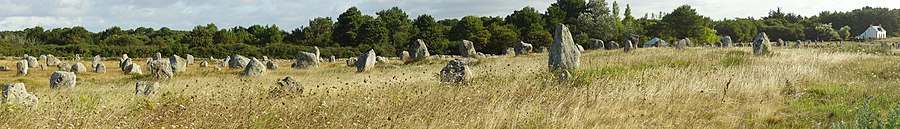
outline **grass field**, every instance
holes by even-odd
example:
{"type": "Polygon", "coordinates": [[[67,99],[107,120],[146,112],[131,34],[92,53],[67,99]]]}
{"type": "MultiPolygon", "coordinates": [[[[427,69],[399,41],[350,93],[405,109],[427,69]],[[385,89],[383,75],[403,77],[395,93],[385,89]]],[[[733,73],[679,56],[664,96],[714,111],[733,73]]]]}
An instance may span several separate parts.
{"type": "MultiPolygon", "coordinates": [[[[481,63],[472,67],[476,75],[467,85],[439,84],[437,74],[449,59],[435,59],[409,64],[395,63],[401,68],[377,68],[365,73],[357,73],[342,62],[326,63],[314,69],[291,69],[287,60],[280,61],[281,69],[271,70],[261,77],[240,77],[237,69],[214,70],[191,65],[186,73],[178,73],[174,79],[161,81],[161,93],[146,97],[132,94],[136,81],[153,80],[149,77],[124,75],[115,61],[105,61],[108,70],[105,74],[87,73],[79,75],[76,88],[49,89],[49,75],[55,68],[48,70],[32,69],[26,77],[15,76],[15,71],[0,72],[0,83],[25,82],[29,91],[41,99],[37,107],[4,106],[0,113],[0,127],[25,128],[163,128],[444,128],[819,128],[842,127],[900,127],[900,58],[896,55],[898,51],[879,47],[875,44],[852,45],[824,48],[773,48],[774,55],[753,56],[748,47],[722,49],[712,48],[689,48],[681,51],[671,48],[647,48],[625,53],[620,50],[590,50],[583,53],[580,69],[575,72],[576,78],[564,83],[559,82],[547,72],[547,54],[537,54],[517,57],[507,56],[480,59],[481,63]],[[299,98],[271,98],[268,93],[277,80],[290,75],[304,84],[306,90],[299,98]]],[[[15,60],[2,60],[0,65],[15,67],[15,60]]],[[[145,66],[141,58],[138,63],[145,66]]]]}

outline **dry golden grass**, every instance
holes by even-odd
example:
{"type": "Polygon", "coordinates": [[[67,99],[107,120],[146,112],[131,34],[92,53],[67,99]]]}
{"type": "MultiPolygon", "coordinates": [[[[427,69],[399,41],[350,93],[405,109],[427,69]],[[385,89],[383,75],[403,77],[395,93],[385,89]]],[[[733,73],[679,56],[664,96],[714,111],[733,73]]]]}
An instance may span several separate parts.
{"type": "MultiPolygon", "coordinates": [[[[473,67],[476,73],[475,78],[466,85],[439,84],[436,75],[449,59],[434,59],[412,65],[399,64],[399,69],[379,68],[363,73],[356,73],[354,68],[346,67],[343,62],[326,63],[315,69],[288,69],[289,61],[280,61],[281,69],[268,71],[264,77],[240,77],[236,68],[219,71],[190,65],[187,72],[178,74],[171,80],[161,81],[161,93],[147,97],[133,95],[134,82],[151,78],[124,76],[115,61],[105,61],[108,70],[105,74],[87,73],[78,75],[78,87],[65,89],[49,89],[49,70],[32,69],[27,77],[16,77],[14,71],[0,72],[0,83],[25,82],[29,91],[40,98],[40,105],[33,107],[6,106],[0,113],[0,127],[27,128],[114,128],[158,128],[405,128],[700,128],[831,127],[834,122],[853,121],[854,109],[865,97],[874,96],[878,109],[896,107],[900,98],[898,84],[900,58],[893,56],[808,48],[796,49],[775,47],[775,54],[766,56],[753,56],[748,47],[727,49],[699,48],[677,50],[670,48],[639,49],[631,53],[623,53],[618,50],[604,50],[588,51],[583,54],[581,67],[572,81],[561,84],[547,72],[547,54],[479,59],[482,63],[473,67]],[[267,94],[277,80],[291,75],[303,84],[306,90],[299,98],[270,98],[267,94]],[[823,94],[832,99],[823,100],[809,94],[823,94]]],[[[3,60],[0,65],[14,66],[14,60],[3,60]]]]}

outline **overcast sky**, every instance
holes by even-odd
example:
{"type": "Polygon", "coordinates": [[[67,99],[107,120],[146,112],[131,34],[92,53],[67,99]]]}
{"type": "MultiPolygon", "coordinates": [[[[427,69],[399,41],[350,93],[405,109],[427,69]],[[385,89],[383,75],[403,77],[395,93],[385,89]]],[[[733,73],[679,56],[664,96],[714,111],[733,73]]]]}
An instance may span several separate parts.
{"type": "MultiPolygon", "coordinates": [[[[283,29],[288,30],[306,25],[309,19],[317,17],[335,17],[351,6],[356,6],[365,14],[374,15],[375,12],[395,6],[399,7],[409,14],[411,19],[421,14],[429,14],[439,19],[450,18],[459,18],[467,15],[488,16],[505,16],[516,10],[526,6],[534,7],[542,12],[556,0],[0,0],[0,30],[19,30],[30,27],[39,26],[46,28],[81,26],[95,32],[114,26],[131,29],[141,26],[159,28],[164,26],[174,29],[189,30],[198,25],[214,23],[221,28],[230,28],[234,26],[249,26],[255,24],[276,24],[283,29]]],[[[806,16],[815,15],[822,11],[848,11],[866,6],[896,8],[900,8],[900,0],[618,0],[623,11],[625,4],[630,4],[635,17],[642,17],[645,13],[668,12],[677,7],[686,4],[690,5],[703,15],[716,19],[742,17],[759,17],[767,15],[768,11],[781,7],[783,11],[796,13],[806,16]]]]}

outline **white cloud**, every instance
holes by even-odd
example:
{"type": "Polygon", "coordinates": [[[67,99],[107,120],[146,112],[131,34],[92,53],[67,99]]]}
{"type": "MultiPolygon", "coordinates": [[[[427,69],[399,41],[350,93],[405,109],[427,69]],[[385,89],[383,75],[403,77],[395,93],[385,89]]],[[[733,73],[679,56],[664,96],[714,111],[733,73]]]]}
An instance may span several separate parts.
{"type": "MultiPolygon", "coordinates": [[[[528,5],[542,11],[556,0],[0,0],[0,20],[0,30],[20,30],[28,27],[41,26],[47,28],[83,26],[92,31],[100,31],[113,26],[119,26],[127,29],[141,26],[159,28],[164,26],[174,29],[191,29],[195,26],[214,22],[221,28],[229,28],[235,26],[249,26],[253,24],[276,24],[283,29],[287,30],[306,25],[309,19],[317,17],[330,17],[334,19],[349,7],[356,6],[365,14],[374,15],[377,11],[396,6],[404,10],[412,18],[422,14],[429,14],[439,19],[448,18],[459,18],[467,15],[488,16],[505,16],[528,5]]],[[[784,11],[797,13],[807,16],[816,14],[822,11],[848,11],[866,6],[900,8],[900,1],[890,0],[818,0],[814,1],[802,0],[618,0],[623,11],[626,4],[631,4],[633,15],[639,18],[646,13],[669,12],[680,5],[689,4],[701,14],[716,19],[740,17],[763,17],[771,10],[782,7],[784,11]]]]}

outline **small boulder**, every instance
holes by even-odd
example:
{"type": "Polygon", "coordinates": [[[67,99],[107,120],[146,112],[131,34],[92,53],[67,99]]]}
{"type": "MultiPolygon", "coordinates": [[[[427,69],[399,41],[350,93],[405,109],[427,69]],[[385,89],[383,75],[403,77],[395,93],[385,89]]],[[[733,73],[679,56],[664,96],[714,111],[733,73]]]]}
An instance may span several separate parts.
{"type": "Polygon", "coordinates": [[[120,61],[119,66],[120,69],[124,71],[128,71],[124,69],[127,67],[125,66],[132,64],[133,64],[133,63],[131,58],[124,58],[124,59],[120,61]]]}
{"type": "Polygon", "coordinates": [[[336,62],[337,61],[335,55],[334,57],[333,55],[329,57],[328,61],[331,62],[336,62]]]}
{"type": "Polygon", "coordinates": [[[195,59],[193,55],[189,54],[186,54],[185,58],[185,62],[188,64],[192,64],[190,65],[194,64],[195,59]]]}
{"type": "Polygon", "coordinates": [[[229,58],[227,62],[228,62],[228,67],[231,68],[244,68],[250,61],[249,59],[243,56],[235,54],[229,58]]]}
{"type": "Polygon", "coordinates": [[[515,44],[515,50],[516,56],[523,55],[527,55],[531,53],[533,49],[533,45],[528,43],[523,42],[519,41],[521,42],[515,44]]]}
{"type": "Polygon", "coordinates": [[[46,64],[49,65],[57,65],[63,62],[61,62],[61,61],[52,55],[49,55],[47,58],[47,60],[46,64]]]}
{"type": "Polygon", "coordinates": [[[199,65],[199,67],[208,67],[209,64],[208,61],[202,61],[199,65]]]}
{"type": "Polygon", "coordinates": [[[104,64],[103,63],[99,63],[95,65],[94,68],[94,72],[97,73],[106,73],[106,69],[104,64]]]}
{"type": "Polygon", "coordinates": [[[589,43],[587,48],[590,49],[604,49],[604,47],[605,43],[601,40],[597,39],[589,39],[589,43]]]}
{"type": "Polygon", "coordinates": [[[173,78],[175,73],[173,72],[169,62],[160,60],[155,60],[150,63],[152,65],[148,66],[152,77],[158,79],[163,80],[173,78]]]}
{"type": "Polygon", "coordinates": [[[56,65],[58,69],[58,71],[70,71],[70,70],[72,66],[66,62],[62,62],[60,63],[59,63],[56,65]]]}
{"type": "Polygon", "coordinates": [[[30,57],[26,57],[27,62],[29,67],[33,68],[38,67],[39,67],[39,63],[37,59],[35,57],[29,56],[30,57]]]}
{"type": "Polygon", "coordinates": [[[258,76],[263,75],[266,71],[266,67],[260,61],[255,58],[251,58],[250,61],[241,74],[241,76],[258,76]]]}
{"type": "Polygon", "coordinates": [[[141,75],[142,73],[141,66],[137,64],[132,64],[134,63],[127,65],[126,66],[125,71],[124,69],[125,74],[130,75],[141,75]]]}
{"type": "Polygon", "coordinates": [[[50,87],[53,88],[71,88],[75,87],[77,79],[77,76],[72,72],[60,71],[56,71],[51,74],[50,81],[50,87]]]}
{"type": "Polygon", "coordinates": [[[272,70],[278,69],[278,67],[279,67],[277,63],[273,61],[267,61],[266,66],[267,69],[272,70]]]}
{"type": "Polygon", "coordinates": [[[32,94],[27,91],[25,86],[24,83],[8,83],[10,84],[6,84],[2,87],[2,91],[0,95],[0,99],[2,99],[2,100],[0,104],[8,104],[19,105],[28,107],[32,107],[37,105],[39,100],[36,96],[32,94]]]}
{"type": "Polygon", "coordinates": [[[270,92],[270,95],[275,97],[292,96],[298,95],[302,93],[304,89],[304,87],[290,76],[288,76],[283,79],[281,79],[276,82],[277,86],[273,88],[270,92]]]}
{"type": "Polygon", "coordinates": [[[452,60],[441,70],[440,75],[440,81],[444,83],[464,83],[469,80],[473,75],[472,76],[473,73],[470,67],[464,62],[459,60],[453,59],[455,60],[452,60]]]}
{"type": "Polygon", "coordinates": [[[87,72],[88,70],[85,65],[80,62],[78,62],[73,65],[72,66],[70,70],[72,72],[77,73],[75,74],[87,72]]]}
{"type": "Polygon", "coordinates": [[[158,92],[159,84],[158,82],[153,82],[143,81],[139,81],[141,82],[137,82],[135,86],[135,95],[146,95],[144,96],[156,94],[158,92]]]}
{"type": "Polygon", "coordinates": [[[95,55],[92,60],[91,67],[93,67],[100,63],[101,63],[102,59],[99,55],[95,55]]]}
{"type": "Polygon", "coordinates": [[[308,68],[316,68],[320,64],[320,60],[319,59],[316,55],[315,53],[305,52],[300,51],[298,54],[297,58],[294,63],[293,68],[299,68],[303,69],[308,68]]]}
{"type": "Polygon", "coordinates": [[[620,49],[618,48],[620,48],[619,44],[615,41],[610,41],[604,46],[606,50],[620,49]]]}
{"type": "Polygon", "coordinates": [[[400,53],[400,57],[398,57],[402,60],[407,61],[411,61],[410,57],[410,53],[407,51],[401,51],[400,53]]]}

